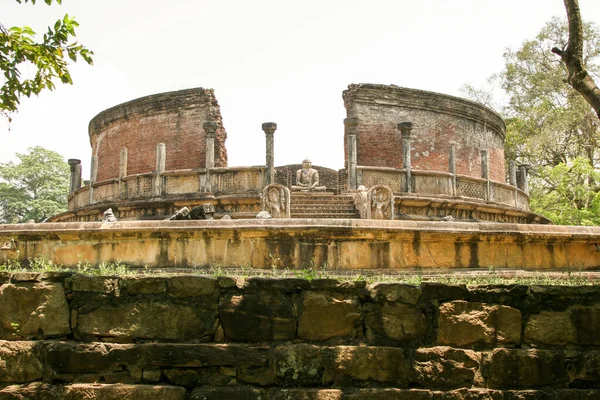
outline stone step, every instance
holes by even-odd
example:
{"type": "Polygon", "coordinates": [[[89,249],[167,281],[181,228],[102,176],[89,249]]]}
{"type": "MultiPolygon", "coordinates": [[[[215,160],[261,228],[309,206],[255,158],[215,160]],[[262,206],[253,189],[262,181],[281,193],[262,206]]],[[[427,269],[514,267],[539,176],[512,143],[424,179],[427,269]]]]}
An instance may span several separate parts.
{"type": "Polygon", "coordinates": [[[322,203],[353,203],[353,199],[349,199],[329,198],[291,198],[291,203],[313,203],[317,202],[322,203]]]}
{"type": "Polygon", "coordinates": [[[316,219],[314,218],[323,219],[345,219],[343,218],[351,219],[355,219],[359,218],[359,215],[355,213],[297,213],[291,212],[291,218],[299,218],[316,219]]]}
{"type": "Polygon", "coordinates": [[[294,210],[346,210],[350,212],[355,211],[355,209],[353,205],[332,205],[328,206],[318,205],[292,205],[291,208],[292,212],[294,210]]]}

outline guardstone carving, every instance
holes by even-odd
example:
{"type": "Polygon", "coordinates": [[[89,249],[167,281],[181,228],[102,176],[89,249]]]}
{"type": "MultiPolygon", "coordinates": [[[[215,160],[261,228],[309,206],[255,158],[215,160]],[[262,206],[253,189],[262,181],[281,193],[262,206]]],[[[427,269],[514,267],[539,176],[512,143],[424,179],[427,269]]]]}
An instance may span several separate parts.
{"type": "Polygon", "coordinates": [[[371,219],[371,210],[368,190],[364,185],[360,185],[357,189],[357,193],[354,197],[354,204],[360,215],[360,219],[371,219]]]}
{"type": "Polygon", "coordinates": [[[272,218],[290,218],[290,190],[284,186],[279,184],[270,184],[263,189],[261,197],[261,206],[262,210],[268,212],[272,218]]]}
{"type": "Polygon", "coordinates": [[[388,186],[382,185],[376,185],[368,190],[368,199],[370,200],[371,216],[372,219],[387,219],[394,220],[394,196],[392,190],[388,186]]]}

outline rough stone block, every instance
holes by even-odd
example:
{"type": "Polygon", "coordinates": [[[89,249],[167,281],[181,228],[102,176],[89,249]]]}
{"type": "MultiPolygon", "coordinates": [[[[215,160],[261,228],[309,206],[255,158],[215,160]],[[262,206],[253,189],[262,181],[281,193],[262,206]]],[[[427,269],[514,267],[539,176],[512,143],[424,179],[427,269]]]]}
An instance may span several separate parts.
{"type": "Polygon", "coordinates": [[[176,297],[192,297],[218,295],[219,287],[216,279],[199,276],[176,276],[169,279],[168,285],[169,295],[176,297]]]}
{"type": "Polygon", "coordinates": [[[272,390],[269,399],[274,400],[342,400],[343,396],[343,392],[341,390],[333,389],[281,389],[279,390],[272,390]]]}
{"type": "Polygon", "coordinates": [[[487,387],[501,389],[517,389],[534,388],[546,386],[550,387],[564,385],[568,380],[564,353],[558,351],[544,350],[496,349],[491,352],[484,354],[482,365],[482,375],[487,387]]]}
{"type": "Polygon", "coordinates": [[[105,384],[74,384],[64,387],[63,396],[63,400],[81,400],[85,399],[110,400],[153,400],[157,399],[166,400],[186,400],[186,390],[181,387],[170,386],[148,385],[105,384]]]}
{"type": "Polygon", "coordinates": [[[230,340],[250,342],[294,340],[296,329],[296,320],[293,303],[290,297],[280,293],[261,292],[241,295],[227,295],[223,297],[219,305],[219,312],[226,338],[230,340]]]}
{"type": "Polygon", "coordinates": [[[192,391],[190,398],[190,400],[228,400],[232,399],[241,400],[263,400],[268,399],[266,390],[247,387],[221,387],[217,388],[197,388],[192,391]]]}
{"type": "Polygon", "coordinates": [[[438,343],[444,345],[467,346],[477,344],[499,344],[506,345],[513,344],[518,345],[521,341],[521,312],[515,308],[504,306],[458,300],[442,304],[439,309],[438,322],[438,343]]]}
{"type": "Polygon", "coordinates": [[[595,387],[600,389],[600,351],[596,350],[588,350],[579,354],[576,358],[575,371],[570,371],[570,378],[571,380],[570,387],[588,388],[595,387]]]}
{"type": "Polygon", "coordinates": [[[146,368],[150,367],[154,369],[163,368],[196,368],[216,366],[261,367],[267,363],[269,347],[263,346],[255,346],[239,344],[165,344],[152,343],[143,345],[142,349],[145,366],[146,368]]]}
{"type": "Polygon", "coordinates": [[[303,294],[302,303],[302,311],[300,315],[298,327],[298,338],[308,340],[325,340],[333,338],[350,337],[354,337],[357,335],[356,326],[357,321],[362,317],[357,297],[338,294],[330,294],[326,292],[307,292],[303,294]]]}
{"type": "Polygon", "coordinates": [[[344,396],[344,400],[430,400],[434,399],[434,395],[430,390],[414,389],[362,389],[344,396]]]}
{"type": "Polygon", "coordinates": [[[455,349],[448,347],[433,347],[417,349],[414,354],[414,361],[411,381],[415,382],[424,387],[429,388],[445,388],[470,387],[473,383],[480,365],[480,354],[470,350],[455,349]]]}
{"type": "Polygon", "coordinates": [[[444,400],[504,400],[504,393],[498,390],[484,389],[479,388],[475,389],[462,388],[446,392],[442,395],[444,400]]]}
{"type": "Polygon", "coordinates": [[[197,306],[188,306],[155,301],[155,302],[145,300],[139,302],[122,304],[114,306],[107,305],[85,312],[80,311],[73,322],[74,334],[85,337],[112,337],[121,340],[147,339],[188,341],[193,340],[203,340],[214,335],[217,324],[217,311],[207,310],[197,306]]]}
{"type": "Polygon", "coordinates": [[[62,400],[62,387],[40,383],[40,381],[28,384],[20,385],[11,385],[0,390],[0,400],[62,400]]]}
{"type": "Polygon", "coordinates": [[[367,289],[371,298],[378,301],[399,302],[413,305],[417,304],[421,295],[421,288],[417,286],[395,283],[374,283],[376,284],[369,285],[367,289]]]}
{"type": "Polygon", "coordinates": [[[125,371],[133,371],[140,365],[142,357],[140,345],[124,344],[91,343],[85,344],[70,342],[52,342],[46,344],[45,353],[45,378],[50,379],[60,376],[63,380],[70,381],[84,375],[94,380],[106,379],[109,375],[121,373],[125,367],[125,371]]]}
{"type": "Polygon", "coordinates": [[[38,355],[37,343],[26,341],[20,342],[0,341],[0,382],[13,383],[17,383],[28,382],[41,379],[43,371],[43,366],[38,355]]]}
{"type": "Polygon", "coordinates": [[[182,386],[188,388],[192,388],[202,386],[230,386],[235,385],[236,381],[234,377],[233,378],[220,373],[220,368],[216,367],[206,367],[208,368],[184,369],[164,369],[163,374],[167,377],[168,381],[177,386],[182,386]]]}
{"type": "Polygon", "coordinates": [[[595,400],[600,399],[600,390],[588,389],[560,389],[556,391],[556,400],[595,400]]]}
{"type": "Polygon", "coordinates": [[[411,367],[410,354],[408,350],[398,348],[386,347],[344,346],[337,346],[329,350],[331,358],[327,363],[327,371],[324,380],[326,380],[326,376],[330,375],[336,385],[346,386],[358,381],[359,383],[370,382],[388,383],[392,384],[396,387],[405,387],[408,383],[408,379],[411,367]]]}
{"type": "Polygon", "coordinates": [[[88,292],[104,294],[112,294],[119,295],[118,279],[104,276],[90,276],[81,274],[77,274],[72,277],[72,292],[88,292]]]}
{"type": "Polygon", "coordinates": [[[298,345],[280,346],[276,347],[273,354],[273,365],[275,372],[277,384],[283,386],[315,386],[323,384],[326,378],[323,376],[325,369],[322,357],[322,348],[307,344],[296,344],[298,345]]]}
{"type": "Polygon", "coordinates": [[[367,327],[377,333],[387,338],[398,341],[402,341],[423,340],[427,332],[427,320],[423,312],[417,308],[403,304],[395,303],[384,303],[378,310],[367,315],[366,320],[367,327]]]}
{"type": "Polygon", "coordinates": [[[128,295],[143,295],[162,294],[166,292],[167,286],[167,278],[149,277],[129,277],[121,280],[121,284],[128,295]]]}
{"type": "Polygon", "coordinates": [[[63,285],[59,283],[39,282],[26,282],[14,284],[9,283],[0,286],[0,339],[38,338],[67,335],[71,333],[69,322],[69,311],[63,285]]]}
{"type": "Polygon", "coordinates": [[[525,331],[525,340],[529,342],[553,345],[575,344],[584,345],[600,345],[600,335],[597,334],[600,330],[600,306],[591,307],[578,305],[570,308],[565,311],[542,311],[538,314],[532,315],[527,323],[525,331]]]}

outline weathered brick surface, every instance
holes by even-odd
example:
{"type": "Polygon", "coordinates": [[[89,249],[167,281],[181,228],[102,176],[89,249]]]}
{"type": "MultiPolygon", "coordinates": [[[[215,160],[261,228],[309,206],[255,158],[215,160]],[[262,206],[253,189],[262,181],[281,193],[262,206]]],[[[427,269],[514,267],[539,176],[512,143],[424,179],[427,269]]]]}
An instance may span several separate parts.
{"type": "Polygon", "coordinates": [[[226,133],[222,121],[219,106],[212,89],[195,88],[174,92],[157,94],[130,101],[103,111],[91,120],[89,130],[92,147],[92,154],[98,157],[97,182],[118,177],[119,171],[120,148],[128,147],[128,160],[127,171],[128,175],[150,173],[156,169],[156,148],[158,143],[166,143],[166,170],[203,168],[205,163],[205,135],[202,124],[209,119],[219,124],[215,137],[215,166],[220,167],[227,166],[227,154],[225,146],[226,133]]]}
{"type": "MultiPolygon", "coordinates": [[[[396,124],[403,122],[413,122],[411,160],[413,169],[449,172],[449,151],[452,144],[456,145],[456,173],[477,177],[481,177],[481,150],[488,150],[490,161],[490,179],[505,183],[504,156],[504,144],[505,126],[500,116],[485,107],[467,100],[441,94],[384,85],[359,84],[349,86],[343,95],[348,117],[356,117],[360,120],[357,129],[357,149],[358,165],[402,168],[402,138],[396,124]]],[[[345,148],[345,158],[347,163],[347,152],[345,148]]]]}

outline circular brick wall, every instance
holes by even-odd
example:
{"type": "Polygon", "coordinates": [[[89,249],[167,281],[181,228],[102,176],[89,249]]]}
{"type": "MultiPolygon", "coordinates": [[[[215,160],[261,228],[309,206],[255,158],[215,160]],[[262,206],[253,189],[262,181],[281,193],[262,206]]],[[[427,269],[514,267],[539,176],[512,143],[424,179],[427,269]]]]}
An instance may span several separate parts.
{"type": "Polygon", "coordinates": [[[150,173],[156,169],[156,150],[159,143],[166,143],[166,170],[205,168],[205,135],[202,124],[209,120],[217,122],[218,126],[215,137],[215,166],[222,167],[227,166],[227,154],[225,146],[226,133],[223,127],[219,106],[212,89],[195,88],[147,96],[121,104],[101,112],[90,121],[89,132],[93,156],[97,157],[98,168],[95,182],[119,177],[120,148],[126,147],[128,152],[127,175],[150,173]]]}
{"type": "MultiPolygon", "coordinates": [[[[352,84],[343,94],[344,101],[348,117],[356,117],[359,121],[357,128],[357,165],[402,168],[402,138],[396,124],[403,122],[412,122],[411,159],[412,169],[449,172],[449,158],[450,148],[453,143],[456,149],[456,173],[481,178],[481,150],[487,150],[489,155],[490,179],[501,182],[506,182],[504,155],[505,124],[499,115],[478,103],[455,97],[442,94],[393,86],[369,84],[352,84]]],[[[345,156],[347,165],[347,150],[345,156]]]]}

